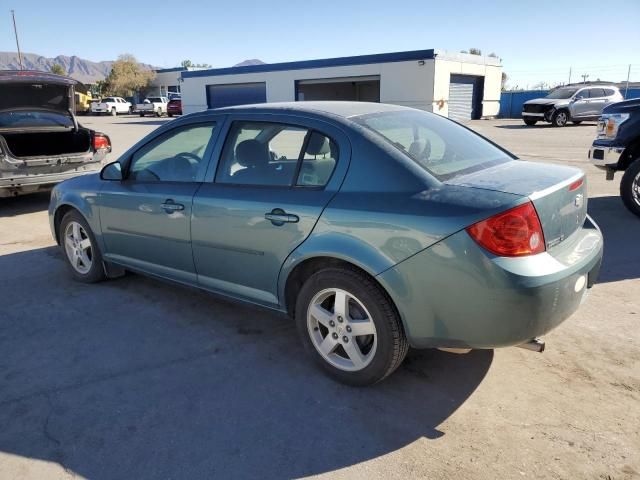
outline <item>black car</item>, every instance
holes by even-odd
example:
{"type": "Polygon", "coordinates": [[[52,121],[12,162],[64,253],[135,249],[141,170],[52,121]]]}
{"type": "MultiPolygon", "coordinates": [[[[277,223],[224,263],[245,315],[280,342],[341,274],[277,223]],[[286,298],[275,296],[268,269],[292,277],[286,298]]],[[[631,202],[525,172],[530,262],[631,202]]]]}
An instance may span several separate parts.
{"type": "Polygon", "coordinates": [[[625,172],[621,181],[620,190],[622,199],[628,209],[633,213],[640,216],[640,98],[613,104],[605,108],[598,124],[598,133],[589,152],[589,160],[596,166],[605,170],[608,180],[613,180],[616,170],[625,172]]]}

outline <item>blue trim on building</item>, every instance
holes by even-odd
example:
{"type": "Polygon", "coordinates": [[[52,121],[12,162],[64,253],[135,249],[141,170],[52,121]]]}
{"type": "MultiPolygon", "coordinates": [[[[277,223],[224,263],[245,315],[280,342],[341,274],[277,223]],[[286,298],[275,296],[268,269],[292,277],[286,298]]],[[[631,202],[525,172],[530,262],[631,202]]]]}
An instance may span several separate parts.
{"type": "Polygon", "coordinates": [[[359,65],[368,64],[397,62],[413,60],[429,60],[435,58],[435,53],[433,48],[426,50],[421,50],[389,53],[375,54],[357,56],[312,60],[266,64],[192,71],[186,71],[182,73],[182,78],[205,77],[238,74],[259,73],[292,70],[298,70],[316,68],[359,65]]]}
{"type": "Polygon", "coordinates": [[[175,68],[158,69],[154,70],[154,72],[159,73],[180,72],[178,71],[187,71],[187,68],[183,67],[173,67],[175,68]]]}

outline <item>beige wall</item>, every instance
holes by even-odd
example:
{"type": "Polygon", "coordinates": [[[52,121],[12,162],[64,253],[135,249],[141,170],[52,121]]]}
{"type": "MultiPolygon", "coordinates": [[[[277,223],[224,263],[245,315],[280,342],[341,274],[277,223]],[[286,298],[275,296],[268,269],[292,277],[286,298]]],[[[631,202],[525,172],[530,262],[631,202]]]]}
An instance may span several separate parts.
{"type": "Polygon", "coordinates": [[[295,101],[295,81],[309,79],[327,79],[341,77],[350,77],[380,75],[380,102],[398,104],[431,111],[434,73],[434,60],[425,60],[423,66],[416,60],[412,61],[334,67],[314,68],[310,69],[200,77],[186,77],[181,85],[183,110],[188,113],[207,109],[206,92],[206,85],[255,82],[266,82],[267,102],[295,101]]]}
{"type": "Polygon", "coordinates": [[[484,77],[484,85],[482,117],[488,117],[497,116],[499,111],[499,104],[501,89],[502,66],[498,64],[497,60],[490,60],[490,62],[495,64],[487,64],[483,63],[484,57],[479,57],[476,63],[470,63],[466,61],[443,59],[436,58],[435,63],[433,106],[433,111],[444,116],[448,116],[448,106],[450,74],[458,74],[475,75],[484,77]]]}

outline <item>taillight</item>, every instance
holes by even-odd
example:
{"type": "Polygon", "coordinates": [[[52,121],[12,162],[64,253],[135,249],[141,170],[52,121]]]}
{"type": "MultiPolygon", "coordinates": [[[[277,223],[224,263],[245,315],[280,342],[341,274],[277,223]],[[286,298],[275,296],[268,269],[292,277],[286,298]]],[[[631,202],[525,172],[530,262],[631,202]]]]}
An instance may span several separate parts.
{"type": "Polygon", "coordinates": [[[95,152],[102,149],[107,149],[111,153],[111,146],[109,137],[103,134],[95,133],[93,140],[93,148],[95,152]]]}
{"type": "Polygon", "coordinates": [[[472,238],[484,248],[495,255],[511,257],[537,254],[545,251],[544,237],[540,221],[532,202],[522,205],[498,214],[492,217],[469,226],[466,230],[472,238]]]}

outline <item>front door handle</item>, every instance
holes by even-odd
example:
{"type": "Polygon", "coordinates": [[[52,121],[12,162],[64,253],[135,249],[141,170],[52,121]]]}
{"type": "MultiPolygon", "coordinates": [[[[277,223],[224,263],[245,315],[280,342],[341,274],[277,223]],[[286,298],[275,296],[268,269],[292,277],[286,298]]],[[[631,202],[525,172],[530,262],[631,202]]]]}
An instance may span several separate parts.
{"type": "Polygon", "coordinates": [[[275,208],[270,212],[265,214],[265,219],[271,221],[273,225],[280,226],[286,223],[296,223],[299,221],[299,217],[296,215],[287,213],[283,210],[279,208],[275,208]]]}
{"type": "Polygon", "coordinates": [[[161,204],[161,208],[167,213],[171,213],[184,210],[185,206],[183,204],[175,203],[172,199],[168,199],[163,203],[161,204]]]}

